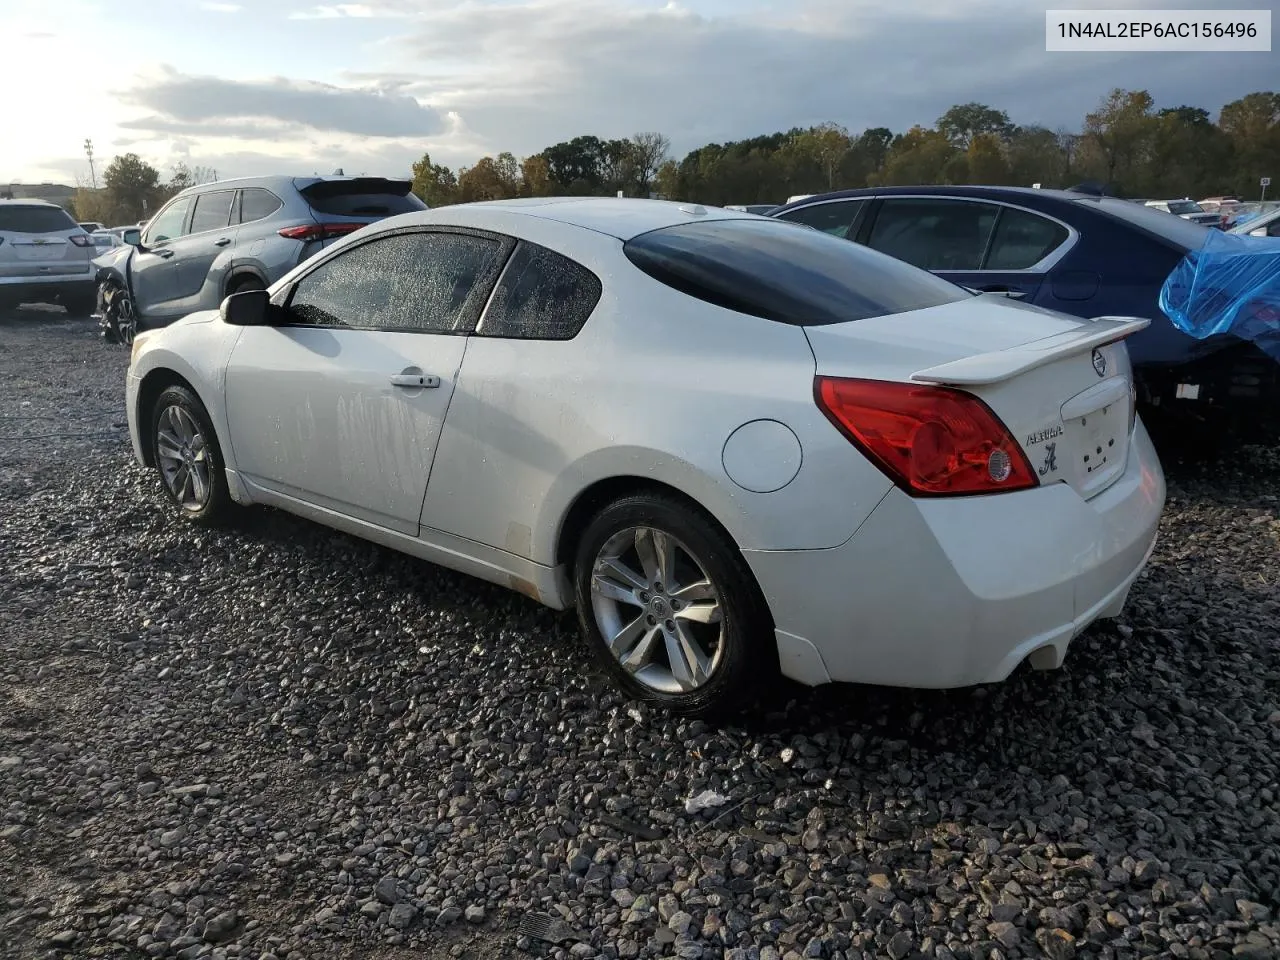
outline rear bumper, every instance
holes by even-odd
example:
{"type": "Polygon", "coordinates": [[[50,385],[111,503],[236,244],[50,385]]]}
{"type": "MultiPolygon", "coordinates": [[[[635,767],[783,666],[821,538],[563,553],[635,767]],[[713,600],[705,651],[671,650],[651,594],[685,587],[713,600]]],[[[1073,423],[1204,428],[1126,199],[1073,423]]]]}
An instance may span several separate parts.
{"type": "Polygon", "coordinates": [[[81,273],[43,276],[26,276],[0,277],[0,289],[7,294],[29,290],[33,293],[45,293],[54,291],[58,288],[73,288],[78,291],[93,287],[96,273],[91,269],[81,273]]]}
{"type": "Polygon", "coordinates": [[[1280,413],[1280,364],[1251,342],[1240,341],[1223,349],[1184,364],[1176,365],[1144,366],[1136,371],[1146,403],[1163,410],[1182,410],[1203,415],[1207,413],[1242,414],[1251,418],[1265,412],[1272,417],[1280,413]]]}
{"type": "Polygon", "coordinates": [[[784,673],[807,684],[835,681],[924,688],[951,688],[1004,680],[1028,655],[1039,668],[1060,666],[1071,641],[1097,618],[1117,615],[1152,551],[1165,496],[1164,474],[1145,429],[1138,421],[1125,473],[1104,492],[1085,502],[1064,483],[1000,496],[919,501],[893,489],[851,539],[838,548],[816,551],[745,551],[772,609],[784,673]]]}

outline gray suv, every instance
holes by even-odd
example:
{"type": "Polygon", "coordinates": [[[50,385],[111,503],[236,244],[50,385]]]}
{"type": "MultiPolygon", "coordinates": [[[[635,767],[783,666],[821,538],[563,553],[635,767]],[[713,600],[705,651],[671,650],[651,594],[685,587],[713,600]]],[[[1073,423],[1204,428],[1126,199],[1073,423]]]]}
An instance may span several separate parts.
{"type": "Polygon", "coordinates": [[[412,191],[410,180],[335,175],[322,177],[271,176],[220,181],[189,188],[168,201],[142,228],[123,231],[125,245],[98,258],[99,314],[108,337],[130,343],[137,329],[164,324],[196,311],[216,309],[230,293],[265,288],[302,261],[348,233],[389,216],[427,208],[412,191]]]}
{"type": "Polygon", "coordinates": [[[62,207],[45,200],[0,200],[0,309],[26,302],[61,303],[69,313],[87,315],[93,310],[95,292],[92,259],[97,253],[88,234],[62,207]]]}

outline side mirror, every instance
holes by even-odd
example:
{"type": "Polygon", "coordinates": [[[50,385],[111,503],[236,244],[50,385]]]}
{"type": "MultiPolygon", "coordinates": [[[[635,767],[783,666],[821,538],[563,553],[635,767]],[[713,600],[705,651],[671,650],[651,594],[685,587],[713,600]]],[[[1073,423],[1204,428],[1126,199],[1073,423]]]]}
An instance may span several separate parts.
{"type": "Polygon", "coordinates": [[[221,319],[230,325],[245,326],[270,326],[272,309],[269,292],[265,290],[250,290],[230,295],[224,299],[220,308],[221,319]]]}
{"type": "Polygon", "coordinates": [[[133,228],[122,231],[122,239],[125,244],[137,247],[141,247],[141,230],[133,228]]]}

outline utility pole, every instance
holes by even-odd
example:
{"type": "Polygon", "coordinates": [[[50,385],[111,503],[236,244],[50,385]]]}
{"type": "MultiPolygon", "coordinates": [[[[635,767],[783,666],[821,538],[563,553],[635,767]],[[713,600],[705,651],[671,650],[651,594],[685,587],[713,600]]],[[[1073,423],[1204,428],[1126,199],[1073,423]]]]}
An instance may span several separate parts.
{"type": "Polygon", "coordinates": [[[1260,177],[1261,193],[1260,202],[1265,202],[1267,188],[1271,185],[1271,177],[1260,177]]]}
{"type": "Polygon", "coordinates": [[[84,149],[89,162],[91,174],[91,180],[93,189],[97,190],[96,175],[93,158],[93,145],[91,139],[87,138],[84,141],[84,149]]]}

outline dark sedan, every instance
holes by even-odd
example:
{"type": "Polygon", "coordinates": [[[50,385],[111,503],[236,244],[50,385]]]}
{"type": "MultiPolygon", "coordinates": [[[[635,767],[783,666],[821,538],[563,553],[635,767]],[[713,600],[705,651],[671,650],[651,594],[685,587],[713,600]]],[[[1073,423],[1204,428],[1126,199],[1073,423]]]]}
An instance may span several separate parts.
{"type": "Polygon", "coordinates": [[[1199,341],[1177,329],[1159,308],[1159,292],[1169,274],[1189,251],[1201,248],[1209,228],[1129,200],[1071,191],[1005,187],[925,186],[850,190],[808,197],[772,210],[770,216],[797,222],[874,248],[975,290],[1002,293],[1026,303],[1087,318],[1114,314],[1152,318],[1152,326],[1127,341],[1145,402],[1155,405],[1193,405],[1198,413],[1280,393],[1280,368],[1255,346],[1228,334],[1199,341]]]}

